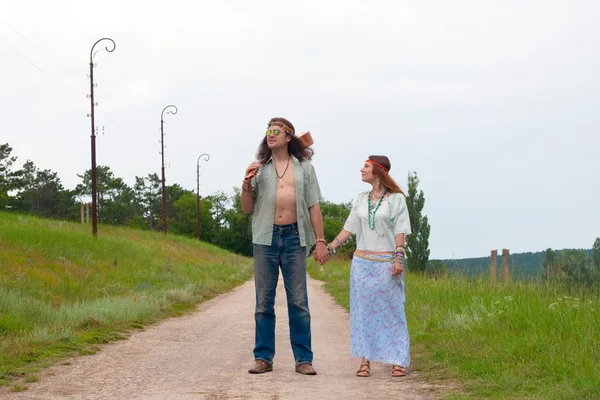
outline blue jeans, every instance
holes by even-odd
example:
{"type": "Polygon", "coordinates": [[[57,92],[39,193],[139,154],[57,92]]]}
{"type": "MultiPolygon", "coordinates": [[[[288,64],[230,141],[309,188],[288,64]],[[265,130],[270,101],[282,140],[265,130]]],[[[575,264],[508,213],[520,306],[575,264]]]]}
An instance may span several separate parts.
{"type": "Polygon", "coordinates": [[[280,266],[283,277],[287,300],[289,323],[290,339],[296,365],[313,362],[313,355],[311,345],[310,312],[308,305],[306,275],[306,257],[305,246],[301,248],[297,223],[287,225],[274,225],[272,242],[270,246],[254,244],[254,273],[256,289],[256,297],[255,320],[256,324],[254,356],[256,360],[262,360],[272,365],[275,352],[275,323],[276,319],[274,308],[280,266]]]}

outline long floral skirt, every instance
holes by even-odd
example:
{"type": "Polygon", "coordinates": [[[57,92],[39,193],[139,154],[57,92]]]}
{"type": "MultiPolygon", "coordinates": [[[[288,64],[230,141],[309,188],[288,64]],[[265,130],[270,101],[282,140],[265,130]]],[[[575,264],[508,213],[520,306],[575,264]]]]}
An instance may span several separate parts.
{"type": "MultiPolygon", "coordinates": [[[[392,269],[392,263],[367,260],[355,255],[352,260],[350,282],[350,311],[351,355],[357,357],[364,357],[370,361],[380,362],[408,367],[410,363],[410,347],[409,336],[404,308],[405,299],[403,274],[397,279],[391,275],[392,269]]],[[[378,255],[370,258],[380,258],[378,255]]]]}

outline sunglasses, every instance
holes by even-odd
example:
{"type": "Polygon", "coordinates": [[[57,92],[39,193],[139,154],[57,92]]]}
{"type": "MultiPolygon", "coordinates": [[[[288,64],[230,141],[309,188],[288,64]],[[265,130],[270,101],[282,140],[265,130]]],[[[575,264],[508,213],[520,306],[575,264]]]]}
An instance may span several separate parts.
{"type": "Polygon", "coordinates": [[[274,130],[267,129],[266,132],[266,136],[270,136],[272,135],[276,136],[280,134],[281,130],[277,129],[272,129],[274,130]]]}

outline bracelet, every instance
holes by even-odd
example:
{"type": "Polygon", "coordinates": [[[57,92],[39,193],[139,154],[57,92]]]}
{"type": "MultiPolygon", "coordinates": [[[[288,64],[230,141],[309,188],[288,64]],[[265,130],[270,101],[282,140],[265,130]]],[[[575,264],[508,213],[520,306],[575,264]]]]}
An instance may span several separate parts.
{"type": "Polygon", "coordinates": [[[343,242],[336,237],[334,240],[335,241],[339,244],[339,247],[342,247],[344,244],[344,242],[343,242]]]}
{"type": "Polygon", "coordinates": [[[331,255],[335,254],[336,250],[329,244],[327,244],[327,248],[329,256],[333,256],[331,255]]]}
{"type": "Polygon", "coordinates": [[[396,262],[403,264],[404,264],[405,258],[404,254],[402,253],[396,253],[393,258],[394,262],[393,260],[394,264],[396,262]]]}
{"type": "Polygon", "coordinates": [[[252,184],[251,186],[250,180],[244,180],[242,184],[242,191],[247,192],[249,192],[252,188],[252,184]]]}
{"type": "Polygon", "coordinates": [[[327,243],[325,239],[317,239],[316,242],[317,243],[321,242],[327,245],[327,243]]]}

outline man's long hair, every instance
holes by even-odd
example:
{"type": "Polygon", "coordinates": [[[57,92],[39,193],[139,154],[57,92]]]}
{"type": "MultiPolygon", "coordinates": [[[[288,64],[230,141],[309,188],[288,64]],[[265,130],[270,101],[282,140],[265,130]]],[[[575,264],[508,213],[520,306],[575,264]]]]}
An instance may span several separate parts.
{"type": "Polygon", "coordinates": [[[391,164],[387,156],[379,155],[372,155],[368,156],[369,160],[373,161],[381,165],[386,168],[388,172],[378,166],[375,164],[371,164],[373,173],[390,193],[400,193],[406,197],[406,196],[399,186],[394,180],[388,173],[391,168],[391,164]]]}
{"type": "MultiPolygon", "coordinates": [[[[289,136],[291,140],[288,144],[288,153],[294,156],[301,162],[307,160],[311,160],[314,152],[311,148],[305,147],[299,138],[295,136],[295,128],[286,118],[272,118],[269,122],[268,126],[275,122],[278,122],[286,125],[292,129],[292,133],[291,135],[284,131],[285,134],[289,136]]],[[[272,156],[272,150],[268,147],[266,135],[259,146],[256,158],[261,164],[265,164],[272,156]]]]}

